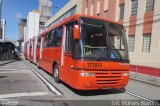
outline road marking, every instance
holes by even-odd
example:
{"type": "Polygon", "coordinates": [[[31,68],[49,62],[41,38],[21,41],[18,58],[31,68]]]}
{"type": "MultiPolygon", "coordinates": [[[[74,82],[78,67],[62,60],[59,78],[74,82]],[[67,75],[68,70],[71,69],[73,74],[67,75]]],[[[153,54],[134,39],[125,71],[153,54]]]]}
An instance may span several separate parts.
{"type": "Polygon", "coordinates": [[[28,67],[21,67],[15,66],[17,67],[7,66],[0,66],[0,69],[3,68],[1,69],[5,68],[18,69],[26,69],[28,67]]]}
{"type": "Polygon", "coordinates": [[[0,71],[0,73],[28,73],[28,70],[20,70],[18,71],[0,71]]]}
{"type": "Polygon", "coordinates": [[[155,102],[154,101],[149,99],[136,94],[128,91],[126,91],[124,92],[130,95],[134,96],[141,99],[154,103],[157,103],[155,102]]]}
{"type": "Polygon", "coordinates": [[[5,67],[7,68],[0,68],[0,72],[1,71],[5,70],[3,71],[7,70],[9,71],[10,69],[11,71],[14,70],[12,71],[16,70],[14,71],[19,70],[28,70],[30,69],[26,69],[22,68],[24,69],[20,68],[22,69],[18,68],[15,68],[11,69],[13,68],[9,68],[5,67]]]}
{"type": "Polygon", "coordinates": [[[18,68],[27,68],[23,66],[13,66],[7,65],[9,66],[0,66],[0,68],[7,68],[5,67],[9,68],[7,67],[18,68]]]}
{"type": "MultiPolygon", "coordinates": [[[[6,68],[2,69],[4,68],[0,68],[0,71],[7,70],[16,70],[14,71],[19,70],[27,70],[25,69],[16,69],[6,68]]],[[[28,71],[29,71],[29,70],[28,69],[28,71]]]]}
{"type": "Polygon", "coordinates": [[[33,92],[31,93],[20,93],[6,94],[0,95],[0,99],[8,98],[17,97],[31,96],[37,96],[50,95],[46,92],[33,92]]]}
{"type": "Polygon", "coordinates": [[[40,74],[32,67],[26,62],[23,60],[23,61],[35,74],[48,86],[52,92],[56,93],[58,95],[62,95],[62,93],[57,90],[52,84],[49,83],[51,82],[49,82],[40,74]]]}
{"type": "Polygon", "coordinates": [[[125,93],[126,93],[139,98],[145,100],[150,101],[150,100],[146,98],[133,93],[129,92],[130,91],[125,91],[125,93]]]}

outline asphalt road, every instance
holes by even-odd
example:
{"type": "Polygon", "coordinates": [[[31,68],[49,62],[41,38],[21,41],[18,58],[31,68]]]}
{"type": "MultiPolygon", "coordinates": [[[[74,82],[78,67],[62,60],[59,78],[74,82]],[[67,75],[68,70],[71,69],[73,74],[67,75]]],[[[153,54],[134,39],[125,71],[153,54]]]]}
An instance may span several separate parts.
{"type": "MultiPolygon", "coordinates": [[[[3,63],[0,67],[0,105],[8,106],[13,105],[17,105],[17,102],[19,105],[19,103],[28,105],[33,104],[42,104],[38,102],[36,101],[41,101],[45,100],[46,101],[53,100],[56,98],[60,99],[63,98],[63,95],[59,95],[56,93],[51,91],[46,85],[23,61],[18,61],[12,60],[14,61],[10,61],[3,63]]],[[[42,105],[44,106],[44,104],[42,105]]]]}
{"type": "Polygon", "coordinates": [[[160,100],[160,87],[155,86],[140,82],[132,80],[130,80],[125,90],[114,89],[110,90],[90,91],[82,91],[84,92],[77,91],[73,89],[64,83],[58,83],[60,84],[55,83],[55,82],[51,75],[47,73],[43,70],[42,69],[38,69],[35,64],[31,63],[27,60],[22,60],[24,61],[16,61],[12,63],[7,64],[3,66],[0,66],[0,99],[4,97],[1,96],[6,96],[5,100],[6,99],[15,100],[22,104],[29,105],[36,105],[34,104],[45,106],[43,105],[51,106],[55,105],[56,106],[75,106],[73,105],[80,106],[85,105],[89,106],[93,106],[102,105],[102,106],[107,105],[117,106],[122,105],[131,105],[133,106],[142,105],[142,101],[147,101],[145,105],[147,106],[152,105],[153,101],[155,101],[160,100]],[[25,93],[23,92],[28,92],[28,96],[21,95],[19,94],[25,93]],[[16,95],[18,94],[21,96],[15,96],[10,94],[14,94],[16,95]],[[11,95],[6,95],[9,94],[11,95]],[[13,97],[8,97],[11,96],[13,97]],[[149,104],[147,105],[148,102],[149,104]]]}

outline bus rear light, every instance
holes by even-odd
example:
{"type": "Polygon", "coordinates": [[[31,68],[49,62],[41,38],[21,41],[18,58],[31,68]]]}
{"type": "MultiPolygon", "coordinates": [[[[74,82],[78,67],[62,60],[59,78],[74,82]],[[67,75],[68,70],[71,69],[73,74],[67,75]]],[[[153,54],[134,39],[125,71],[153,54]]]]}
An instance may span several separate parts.
{"type": "Polygon", "coordinates": [[[82,72],[81,71],[80,76],[95,76],[95,74],[94,73],[86,72],[82,72]]]}
{"type": "Polygon", "coordinates": [[[127,72],[122,75],[126,76],[129,76],[129,73],[127,72]]]}

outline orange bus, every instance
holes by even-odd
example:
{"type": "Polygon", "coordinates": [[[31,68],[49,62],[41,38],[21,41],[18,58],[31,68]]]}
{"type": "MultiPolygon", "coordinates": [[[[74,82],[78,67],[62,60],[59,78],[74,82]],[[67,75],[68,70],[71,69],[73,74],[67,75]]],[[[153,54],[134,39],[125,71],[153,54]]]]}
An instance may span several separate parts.
{"type": "Polygon", "coordinates": [[[123,26],[118,23],[98,17],[83,15],[77,14],[69,17],[65,19],[61,22],[44,31],[44,32],[39,35],[40,39],[39,42],[40,45],[39,56],[37,59],[38,66],[42,68],[49,73],[53,75],[54,80],[58,83],[58,82],[62,81],[74,88],[80,90],[87,90],[106,89],[119,88],[123,88],[127,85],[129,78],[129,63],[127,43],[125,32],[123,26]]]}
{"type": "Polygon", "coordinates": [[[40,57],[40,47],[41,39],[39,35],[38,37],[34,37],[26,42],[24,45],[24,57],[34,63],[38,65],[39,63],[39,61],[38,61],[40,57]]]}

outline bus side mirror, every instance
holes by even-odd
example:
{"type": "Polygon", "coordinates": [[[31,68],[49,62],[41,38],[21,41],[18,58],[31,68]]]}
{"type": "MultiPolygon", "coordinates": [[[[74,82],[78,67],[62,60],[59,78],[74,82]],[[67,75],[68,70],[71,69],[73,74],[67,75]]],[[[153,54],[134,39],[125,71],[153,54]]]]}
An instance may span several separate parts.
{"type": "Polygon", "coordinates": [[[73,36],[75,40],[79,40],[80,38],[80,26],[78,25],[74,25],[74,36],[73,36]]]}

